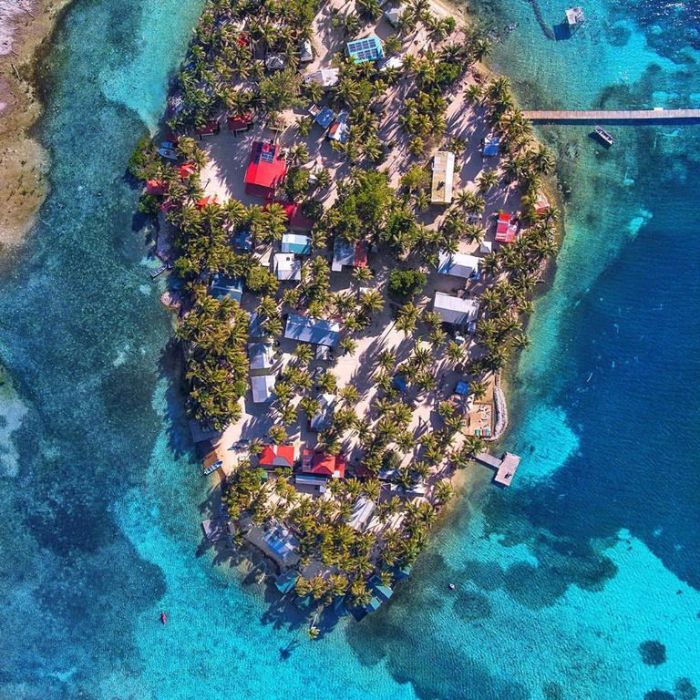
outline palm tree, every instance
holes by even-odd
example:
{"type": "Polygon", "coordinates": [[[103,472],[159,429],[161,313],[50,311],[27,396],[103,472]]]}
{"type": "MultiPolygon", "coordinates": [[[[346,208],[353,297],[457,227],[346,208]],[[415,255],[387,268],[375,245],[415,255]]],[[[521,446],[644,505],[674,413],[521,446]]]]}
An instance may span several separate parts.
{"type": "Polygon", "coordinates": [[[414,331],[416,327],[420,312],[417,306],[411,302],[399,307],[397,318],[395,325],[397,329],[402,331],[407,335],[414,331]]]}
{"type": "Polygon", "coordinates": [[[478,190],[481,194],[485,194],[490,189],[498,184],[499,178],[497,171],[493,169],[485,169],[480,172],[476,179],[478,190]]]}

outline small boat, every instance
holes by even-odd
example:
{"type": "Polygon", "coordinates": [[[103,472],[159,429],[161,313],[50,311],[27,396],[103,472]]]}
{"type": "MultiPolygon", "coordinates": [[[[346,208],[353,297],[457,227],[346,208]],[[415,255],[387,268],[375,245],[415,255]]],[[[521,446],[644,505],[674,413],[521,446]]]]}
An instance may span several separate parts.
{"type": "Polygon", "coordinates": [[[595,137],[605,145],[609,147],[613,145],[615,141],[612,135],[607,131],[601,127],[596,127],[594,131],[595,137]]]}
{"type": "Polygon", "coordinates": [[[160,620],[163,625],[167,624],[167,617],[165,612],[163,611],[161,611],[160,616],[160,620]]]}
{"type": "Polygon", "coordinates": [[[455,584],[453,583],[449,583],[448,586],[449,590],[454,591],[456,588],[455,584]]]}

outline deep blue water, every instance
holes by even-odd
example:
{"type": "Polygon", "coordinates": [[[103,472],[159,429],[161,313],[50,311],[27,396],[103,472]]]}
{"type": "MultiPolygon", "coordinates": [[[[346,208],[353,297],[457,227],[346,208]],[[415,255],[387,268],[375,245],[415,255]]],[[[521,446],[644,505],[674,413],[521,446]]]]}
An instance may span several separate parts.
{"type": "MultiPolygon", "coordinates": [[[[700,242],[696,220],[700,189],[700,127],[616,129],[617,146],[605,153],[580,128],[547,128],[541,133],[559,153],[562,179],[571,190],[566,219],[567,233],[552,288],[539,302],[531,324],[532,348],[522,356],[512,381],[514,429],[506,442],[525,457],[510,491],[496,491],[482,479],[455,511],[389,606],[359,624],[342,626],[315,643],[273,608],[256,583],[199,551],[198,518],[208,496],[183,436],[179,407],[168,382],[170,318],[158,303],[158,290],[147,277],[146,248],[132,218],[136,195],[122,179],[126,161],[136,138],[154,125],[162,111],[168,75],[180,59],[201,3],[78,0],[68,14],[49,62],[51,89],[40,135],[53,155],[51,195],[26,247],[10,260],[0,287],[0,353],[14,387],[6,383],[2,399],[0,519],[0,698],[329,698],[684,698],[692,698],[700,684],[699,426],[700,332],[698,317],[700,242]],[[167,628],[157,622],[160,609],[170,611],[167,628]],[[445,594],[450,580],[458,583],[456,595],[445,594]]],[[[482,0],[478,6],[497,28],[517,21],[518,27],[494,52],[493,63],[512,77],[526,106],[700,106],[698,3],[587,1],[588,24],[574,39],[554,43],[544,37],[528,1],[482,0]]],[[[557,23],[567,2],[544,0],[539,4],[547,21],[557,23]]]]}

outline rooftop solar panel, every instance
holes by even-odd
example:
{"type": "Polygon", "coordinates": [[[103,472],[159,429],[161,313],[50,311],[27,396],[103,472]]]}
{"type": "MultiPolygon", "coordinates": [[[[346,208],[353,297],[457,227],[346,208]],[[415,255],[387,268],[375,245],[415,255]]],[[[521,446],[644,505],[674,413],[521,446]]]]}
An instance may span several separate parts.
{"type": "Polygon", "coordinates": [[[263,151],[261,154],[261,160],[268,163],[272,163],[274,159],[274,155],[272,152],[268,151],[263,151]]]}

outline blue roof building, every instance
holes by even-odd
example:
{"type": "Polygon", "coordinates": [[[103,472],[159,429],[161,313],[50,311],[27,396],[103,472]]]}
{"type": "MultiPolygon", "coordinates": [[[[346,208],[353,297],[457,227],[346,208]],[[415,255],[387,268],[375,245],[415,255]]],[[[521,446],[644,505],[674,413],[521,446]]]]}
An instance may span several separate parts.
{"type": "Polygon", "coordinates": [[[311,240],[309,236],[301,234],[287,233],[282,235],[281,248],[281,253],[290,253],[300,255],[311,255],[311,240]]]}
{"type": "Polygon", "coordinates": [[[363,63],[369,61],[376,61],[384,57],[384,52],[382,42],[376,34],[371,34],[366,37],[346,43],[346,53],[356,63],[363,63]]]}
{"type": "Polygon", "coordinates": [[[323,129],[327,129],[329,127],[336,117],[334,111],[328,107],[324,107],[315,117],[314,122],[321,126],[323,129]]]}
{"type": "Polygon", "coordinates": [[[340,337],[340,324],[322,319],[314,319],[297,314],[288,314],[285,330],[285,338],[289,339],[334,347],[338,344],[340,337]]]}
{"type": "Polygon", "coordinates": [[[484,139],[483,154],[485,157],[489,157],[498,156],[500,151],[500,146],[501,138],[495,135],[491,134],[484,139]]]}
{"type": "Polygon", "coordinates": [[[210,286],[210,292],[213,297],[219,300],[227,297],[241,303],[243,294],[243,285],[241,279],[227,276],[217,272],[212,278],[210,286]]]}

